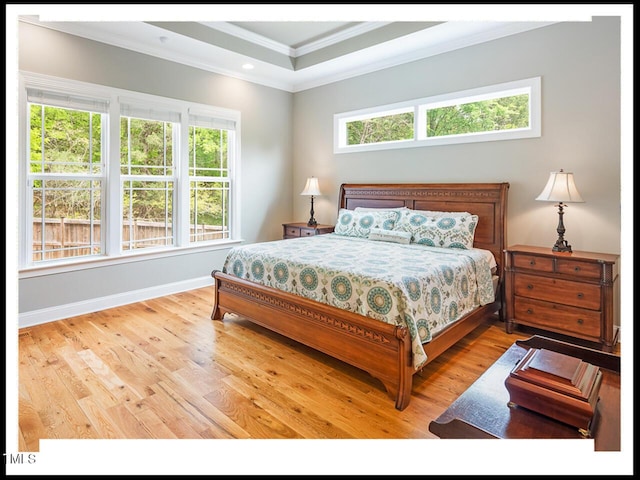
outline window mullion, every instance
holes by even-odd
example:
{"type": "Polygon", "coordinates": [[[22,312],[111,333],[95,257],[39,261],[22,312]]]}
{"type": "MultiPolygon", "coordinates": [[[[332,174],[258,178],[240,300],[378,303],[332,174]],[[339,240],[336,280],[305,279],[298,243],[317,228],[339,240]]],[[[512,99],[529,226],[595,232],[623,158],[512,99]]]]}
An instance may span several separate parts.
{"type": "Polygon", "coordinates": [[[178,128],[174,129],[174,154],[176,154],[174,161],[174,171],[175,186],[174,191],[175,199],[174,220],[176,225],[175,234],[175,241],[177,246],[185,246],[189,245],[190,228],[190,190],[189,167],[189,138],[190,130],[188,120],[188,112],[185,108],[181,113],[181,121],[178,128]]]}
{"type": "Polygon", "coordinates": [[[108,227],[101,230],[105,243],[105,255],[114,256],[121,254],[121,233],[123,228],[122,223],[122,194],[120,168],[120,108],[116,96],[110,103],[109,113],[107,121],[108,127],[104,129],[106,140],[103,144],[105,149],[104,153],[106,161],[105,170],[106,184],[103,190],[104,194],[105,216],[104,223],[108,227]]]}

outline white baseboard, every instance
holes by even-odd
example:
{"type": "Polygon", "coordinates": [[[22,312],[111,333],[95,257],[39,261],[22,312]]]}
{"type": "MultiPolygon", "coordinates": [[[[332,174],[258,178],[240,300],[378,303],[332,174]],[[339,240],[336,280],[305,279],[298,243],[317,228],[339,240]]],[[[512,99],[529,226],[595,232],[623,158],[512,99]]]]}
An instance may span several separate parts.
{"type": "Polygon", "coordinates": [[[138,302],[213,285],[213,279],[209,276],[153,287],[95,299],[22,313],[18,314],[18,329],[90,313],[106,309],[138,302]]]}

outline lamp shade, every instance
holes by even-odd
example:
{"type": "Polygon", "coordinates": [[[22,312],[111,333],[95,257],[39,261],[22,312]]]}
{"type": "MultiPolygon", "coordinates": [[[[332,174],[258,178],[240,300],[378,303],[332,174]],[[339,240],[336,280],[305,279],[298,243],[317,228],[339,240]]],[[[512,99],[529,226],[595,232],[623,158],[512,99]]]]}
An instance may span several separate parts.
{"type": "Polygon", "coordinates": [[[540,201],[550,201],[566,203],[573,202],[584,202],[575,184],[573,173],[569,172],[564,172],[562,169],[558,172],[551,172],[546,185],[543,190],[536,199],[540,201]]]}
{"type": "Polygon", "coordinates": [[[306,182],[306,184],[303,190],[299,195],[313,196],[317,196],[322,195],[319,188],[318,179],[314,177],[309,177],[306,182]]]}

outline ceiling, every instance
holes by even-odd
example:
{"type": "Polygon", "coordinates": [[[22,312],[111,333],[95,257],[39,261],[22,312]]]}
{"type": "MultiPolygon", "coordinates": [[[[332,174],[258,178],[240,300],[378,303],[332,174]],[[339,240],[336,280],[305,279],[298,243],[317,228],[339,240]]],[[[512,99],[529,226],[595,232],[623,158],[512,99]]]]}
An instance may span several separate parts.
{"type": "Polygon", "coordinates": [[[554,21],[382,21],[275,20],[255,21],[209,21],[204,13],[187,19],[180,15],[148,20],[127,20],[124,14],[117,20],[92,19],[68,20],[58,14],[54,20],[36,14],[18,16],[19,20],[202,69],[290,92],[296,92],[495,39],[550,25],[554,21]],[[252,70],[242,67],[251,64],[252,70]]]}

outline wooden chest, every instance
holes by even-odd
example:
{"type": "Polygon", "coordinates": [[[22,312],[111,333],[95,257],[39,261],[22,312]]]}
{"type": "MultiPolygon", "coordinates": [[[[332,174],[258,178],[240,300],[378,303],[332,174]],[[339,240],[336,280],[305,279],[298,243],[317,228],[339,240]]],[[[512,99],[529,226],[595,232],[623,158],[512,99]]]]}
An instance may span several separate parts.
{"type": "Polygon", "coordinates": [[[505,385],[510,395],[510,404],[521,406],[577,428],[586,437],[591,436],[591,426],[596,413],[599,391],[602,381],[602,373],[599,368],[578,358],[545,349],[531,348],[513,369],[505,381],[505,385]]]}

